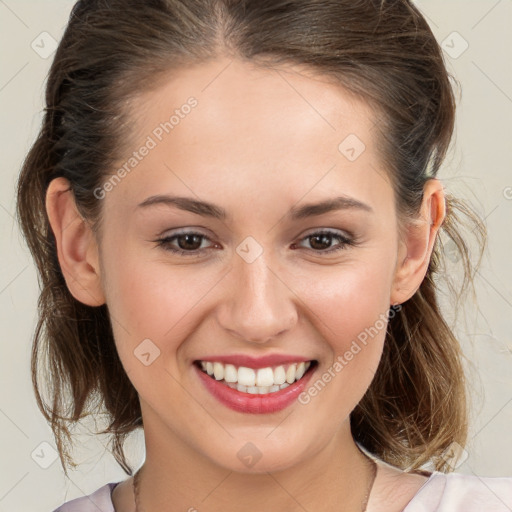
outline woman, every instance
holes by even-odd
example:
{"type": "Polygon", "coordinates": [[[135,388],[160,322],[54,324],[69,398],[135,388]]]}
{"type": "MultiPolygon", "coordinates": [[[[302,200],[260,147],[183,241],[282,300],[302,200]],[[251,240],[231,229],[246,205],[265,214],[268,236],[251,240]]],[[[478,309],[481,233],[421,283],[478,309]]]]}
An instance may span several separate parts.
{"type": "Polygon", "coordinates": [[[43,287],[32,364],[37,401],[54,431],[64,469],[73,464],[65,443],[71,440],[68,427],[90,409],[88,399],[99,399],[109,414],[114,456],[131,478],[106,484],[91,495],[64,504],[58,511],[293,510],[414,512],[419,510],[506,511],[512,507],[512,478],[486,478],[450,473],[457,461],[451,454],[467,442],[467,408],[461,349],[438,307],[436,275],[442,268],[442,232],[460,252],[469,283],[473,275],[466,244],[457,227],[456,208],[473,220],[482,240],[485,233],[471,209],[447,195],[436,176],[450,141],[454,123],[454,98],[438,44],[420,12],[408,1],[262,1],[90,0],[76,3],[48,77],[44,125],[24,164],[19,183],[18,211],[24,233],[40,270],[43,287]],[[134,476],[122,450],[125,436],[143,426],[147,458],[134,476]],[[47,383],[53,404],[44,404],[37,374],[41,350],[47,350],[47,383]],[[434,472],[419,469],[430,462],[434,472]]]}

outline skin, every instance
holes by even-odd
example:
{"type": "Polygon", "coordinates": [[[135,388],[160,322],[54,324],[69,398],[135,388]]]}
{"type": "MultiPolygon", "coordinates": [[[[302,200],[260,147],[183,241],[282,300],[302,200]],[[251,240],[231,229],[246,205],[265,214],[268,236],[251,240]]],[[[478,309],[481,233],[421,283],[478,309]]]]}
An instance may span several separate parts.
{"type": "MultiPolygon", "coordinates": [[[[76,299],[93,307],[106,303],[111,315],[116,346],[126,372],[139,394],[145,431],[146,459],[141,474],[141,507],[145,510],[251,510],[257,498],[258,508],[293,511],[314,510],[331,511],[359,511],[370,478],[370,466],[350,435],[349,415],[369,387],[382,354],[385,327],[306,405],[297,402],[279,412],[255,415],[231,411],[208,393],[193,370],[192,361],[208,356],[236,353],[258,356],[272,353],[301,355],[319,362],[313,382],[347,351],[360,332],[374,325],[392,304],[402,304],[414,294],[424,278],[437,232],[446,214],[443,187],[437,179],[427,181],[419,219],[399,238],[393,192],[377,149],[374,110],[342,88],[296,66],[269,70],[242,61],[220,58],[209,63],[181,70],[138,97],[131,107],[135,135],[130,150],[138,149],[155,128],[193,95],[199,103],[103,200],[103,229],[97,238],[77,210],[65,178],[53,179],[47,193],[47,212],[56,238],[59,261],[69,289],[76,299]],[[174,194],[212,202],[226,210],[231,218],[222,221],[163,205],[138,209],[138,204],[155,194],[174,194]],[[290,208],[344,194],[367,204],[373,211],[341,210],[292,222],[286,216],[290,208]],[[154,241],[184,228],[205,235],[193,248],[205,249],[199,257],[173,255],[154,241]],[[308,236],[322,229],[355,236],[359,243],[326,255],[308,236]],[[356,134],[367,148],[352,162],[337,147],[349,134],[356,134]],[[160,356],[146,367],[133,352],[147,337],[160,349],[160,356]],[[264,252],[249,264],[235,250],[248,235],[254,238],[264,252]],[[243,464],[236,454],[250,440],[263,456],[252,468],[243,464]]],[[[426,480],[426,476],[404,472],[380,462],[367,512],[402,510],[426,480]]],[[[125,512],[135,510],[130,477],[113,492],[114,509],[125,512]]],[[[187,250],[186,240],[174,240],[171,246],[187,250]]],[[[341,243],[332,236],[324,251],[341,243]]]]}

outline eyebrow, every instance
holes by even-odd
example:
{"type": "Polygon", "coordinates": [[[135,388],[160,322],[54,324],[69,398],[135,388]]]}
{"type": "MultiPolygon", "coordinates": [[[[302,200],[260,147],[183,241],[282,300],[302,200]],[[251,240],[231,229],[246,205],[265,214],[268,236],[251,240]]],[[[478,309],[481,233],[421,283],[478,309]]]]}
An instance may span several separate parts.
{"type": "MultiPolygon", "coordinates": [[[[227,220],[229,216],[225,209],[221,207],[205,201],[202,201],[187,197],[164,195],[155,195],[149,197],[137,206],[137,208],[145,208],[156,205],[166,205],[190,212],[202,216],[215,218],[221,220],[227,220]]],[[[310,203],[299,207],[297,206],[291,208],[287,215],[290,220],[298,220],[310,217],[319,216],[333,211],[346,210],[358,210],[373,213],[372,207],[354,198],[346,196],[340,196],[315,203],[310,203]]]]}

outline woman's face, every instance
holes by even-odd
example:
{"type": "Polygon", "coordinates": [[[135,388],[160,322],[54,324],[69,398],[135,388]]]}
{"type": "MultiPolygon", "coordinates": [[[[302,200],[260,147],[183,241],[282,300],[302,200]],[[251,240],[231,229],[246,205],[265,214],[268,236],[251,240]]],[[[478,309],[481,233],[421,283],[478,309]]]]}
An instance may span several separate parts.
{"type": "Polygon", "coordinates": [[[234,60],[220,60],[181,71],[159,88],[142,95],[133,105],[132,116],[137,141],[116,168],[126,167],[97,194],[103,198],[103,228],[100,245],[101,278],[120,358],[140,397],[146,436],[170,438],[216,464],[237,471],[262,471],[283,469],[311,456],[331,441],[369,387],[381,357],[389,306],[393,301],[393,278],[400,253],[393,191],[375,147],[378,133],[373,110],[336,85],[291,70],[270,71],[234,60]],[[292,362],[317,361],[298,383],[272,391],[264,387],[258,395],[236,390],[200,371],[200,361],[218,361],[216,375],[234,376],[242,382],[250,382],[251,368],[264,386],[267,378],[281,380],[292,362]],[[253,470],[244,455],[262,456],[253,470]],[[331,200],[337,208],[312,207],[331,200]],[[263,356],[283,356],[281,360],[256,360],[263,356]],[[254,360],[228,360],[228,356],[246,356],[254,360]],[[211,206],[192,206],[193,202],[205,202],[211,206]],[[173,203],[167,196],[186,198],[173,203]],[[187,254],[172,253],[170,249],[180,249],[187,254]]]}

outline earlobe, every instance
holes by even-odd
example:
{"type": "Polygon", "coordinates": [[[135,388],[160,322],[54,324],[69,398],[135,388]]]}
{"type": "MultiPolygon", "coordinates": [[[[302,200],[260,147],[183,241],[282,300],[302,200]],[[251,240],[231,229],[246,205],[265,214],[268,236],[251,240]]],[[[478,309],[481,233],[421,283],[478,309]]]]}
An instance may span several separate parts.
{"type": "Polygon", "coordinates": [[[404,236],[399,252],[391,296],[390,304],[401,304],[413,296],[419,288],[426,274],[437,235],[446,215],[445,197],[441,182],[437,179],[430,179],[425,183],[422,203],[419,218],[410,223],[404,236]]]}
{"type": "Polygon", "coordinates": [[[81,216],[77,209],[73,192],[67,179],[60,177],[51,181],[46,194],[46,210],[55,239],[59,263],[70,293],[79,301],[90,306],[100,306],[106,302],[101,284],[98,251],[95,236],[87,221],[81,216]]]}

